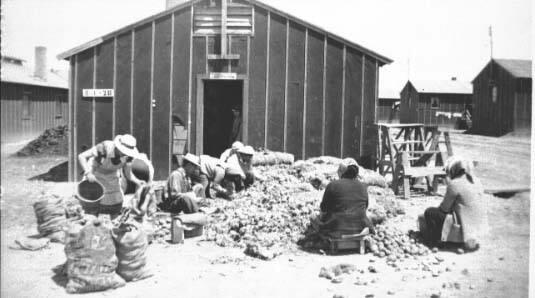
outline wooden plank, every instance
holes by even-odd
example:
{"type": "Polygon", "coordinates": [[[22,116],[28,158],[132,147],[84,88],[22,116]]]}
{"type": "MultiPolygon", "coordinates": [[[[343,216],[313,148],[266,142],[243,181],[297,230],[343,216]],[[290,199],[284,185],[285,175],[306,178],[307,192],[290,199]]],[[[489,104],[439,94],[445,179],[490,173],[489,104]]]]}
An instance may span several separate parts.
{"type": "Polygon", "coordinates": [[[366,61],[366,57],[363,53],[362,55],[361,84],[361,92],[360,105],[361,109],[360,118],[360,132],[359,145],[360,143],[359,150],[359,157],[363,155],[364,151],[364,114],[365,108],[364,110],[365,86],[365,79],[366,69],[365,65],[366,61]]]}
{"type": "Polygon", "coordinates": [[[133,68],[134,76],[133,113],[134,124],[133,122],[133,135],[136,137],[138,150],[141,152],[150,154],[150,118],[151,100],[150,96],[151,72],[152,25],[150,23],[135,30],[135,34],[134,69],[133,68]]]}
{"type": "Polygon", "coordinates": [[[155,24],[154,47],[154,56],[159,58],[154,60],[153,77],[153,98],[155,102],[153,109],[153,121],[152,155],[151,159],[155,169],[155,180],[165,180],[170,172],[170,143],[170,132],[171,110],[170,101],[172,89],[171,84],[171,77],[173,61],[172,59],[173,33],[173,27],[172,16],[158,20],[155,24]]]}
{"type": "Polygon", "coordinates": [[[360,156],[361,116],[361,105],[362,83],[362,70],[363,66],[362,61],[362,56],[356,51],[349,48],[347,52],[346,69],[346,83],[345,102],[344,133],[342,137],[344,138],[344,151],[345,155],[356,159],[360,156]]]}
{"type": "Polygon", "coordinates": [[[264,129],[264,148],[267,148],[268,144],[268,133],[269,125],[268,127],[269,115],[269,94],[270,78],[269,74],[270,66],[270,41],[271,33],[270,35],[271,29],[271,15],[268,10],[267,19],[267,37],[266,45],[267,49],[266,60],[266,69],[265,102],[265,113],[264,122],[265,120],[264,129]]]}
{"type": "Polygon", "coordinates": [[[115,111],[115,134],[123,134],[130,133],[131,109],[131,81],[132,41],[132,33],[117,36],[117,59],[116,78],[115,95],[114,99],[116,108],[115,111]]]}
{"type": "Polygon", "coordinates": [[[287,134],[288,112],[288,70],[289,62],[288,64],[289,50],[289,36],[290,32],[289,21],[288,19],[285,20],[286,24],[286,28],[285,49],[286,54],[285,61],[285,74],[284,97],[284,113],[283,136],[283,151],[287,153],[287,134]]]}
{"type": "Polygon", "coordinates": [[[307,95],[308,91],[307,87],[308,77],[308,72],[309,38],[309,32],[308,28],[305,28],[305,48],[304,53],[305,51],[304,62],[304,85],[303,108],[303,121],[302,125],[303,129],[302,140],[302,159],[306,159],[306,140],[305,142],[307,131],[307,124],[306,120],[307,116],[306,114],[307,110],[307,95]]]}
{"type": "Polygon", "coordinates": [[[187,141],[188,145],[187,149],[189,152],[193,152],[193,146],[191,129],[192,127],[192,112],[193,92],[193,86],[194,82],[193,73],[193,25],[194,7],[195,6],[191,5],[190,10],[190,20],[188,29],[189,33],[189,57],[188,88],[188,99],[187,120],[188,118],[187,125],[187,141]]]}
{"type": "Polygon", "coordinates": [[[93,49],[89,49],[77,55],[77,75],[76,86],[77,86],[75,99],[76,109],[76,132],[75,134],[76,138],[77,152],[82,152],[92,147],[92,98],[86,98],[82,97],[81,89],[88,89],[93,88],[93,84],[94,56],[93,49]]]}
{"type": "Polygon", "coordinates": [[[78,118],[77,114],[78,108],[78,101],[81,99],[78,99],[79,90],[78,88],[79,84],[78,82],[79,74],[79,70],[78,59],[79,55],[74,55],[73,65],[74,69],[73,71],[74,75],[72,85],[73,83],[72,96],[72,118],[73,116],[72,124],[73,124],[71,133],[72,135],[72,141],[73,161],[72,170],[73,168],[72,177],[73,181],[77,181],[79,178],[78,164],[77,159],[79,152],[82,152],[78,148],[78,121],[77,123],[78,118]]]}
{"type": "Polygon", "coordinates": [[[374,60],[366,58],[365,61],[364,91],[363,112],[363,145],[363,150],[362,155],[367,158],[372,158],[375,156],[376,144],[376,132],[374,124],[375,103],[376,91],[376,65],[374,60]]]}
{"type": "Polygon", "coordinates": [[[173,117],[173,88],[174,82],[173,78],[174,70],[174,61],[175,39],[175,14],[171,14],[171,27],[170,46],[169,57],[170,61],[169,70],[169,88],[168,105],[169,109],[168,114],[168,150],[167,161],[169,170],[167,174],[170,175],[173,170],[173,141],[173,125],[172,121],[173,117]]]}
{"type": "Polygon", "coordinates": [[[284,110],[285,104],[284,100],[285,92],[285,84],[286,78],[285,74],[286,56],[286,20],[274,15],[272,15],[270,23],[270,34],[269,51],[270,55],[269,64],[269,83],[268,88],[269,90],[267,126],[267,144],[266,148],[276,151],[284,151],[284,116],[285,112],[284,110]]]}
{"type": "Polygon", "coordinates": [[[129,128],[130,134],[133,134],[134,128],[134,71],[135,49],[135,35],[136,31],[132,29],[131,36],[132,41],[131,46],[131,66],[130,73],[131,77],[130,88],[130,116],[129,121],[130,119],[130,124],[129,128]]]}
{"type": "MultiPolygon", "coordinates": [[[[91,121],[92,121],[91,127],[92,131],[92,145],[93,147],[96,143],[96,98],[92,97],[92,117],[91,121]]],[[[93,50],[93,86],[92,86],[95,90],[96,86],[97,63],[96,61],[97,59],[97,48],[95,47],[91,50],[93,50]]]]}
{"type": "Polygon", "coordinates": [[[173,70],[172,99],[172,114],[180,119],[188,130],[189,116],[189,104],[191,85],[190,79],[191,73],[190,56],[192,55],[191,50],[191,28],[190,24],[191,18],[191,10],[190,9],[174,13],[175,22],[174,25],[174,37],[173,64],[172,66],[173,70]]]}
{"type": "Polygon", "coordinates": [[[342,123],[340,116],[340,113],[342,104],[343,62],[343,45],[333,40],[328,39],[327,52],[327,70],[326,93],[327,102],[326,105],[326,117],[325,119],[326,131],[331,132],[337,132],[339,133],[328,133],[325,137],[325,155],[340,157],[341,136],[339,132],[342,123]]]}
{"type": "MultiPolygon", "coordinates": [[[[72,55],[69,59],[69,79],[68,84],[69,88],[68,95],[68,182],[74,182],[74,171],[75,155],[73,145],[74,141],[73,134],[74,130],[73,119],[73,106],[74,98],[73,94],[74,88],[74,68],[76,67],[74,58],[72,55]]],[[[2,114],[2,121],[5,117],[2,114]]],[[[2,131],[2,135],[5,135],[4,131],[2,131]]],[[[4,127],[4,123],[2,123],[2,128],[4,127]]],[[[2,104],[4,101],[2,99],[2,104]]]]}
{"type": "Polygon", "coordinates": [[[323,61],[323,79],[322,84],[323,88],[322,101],[322,117],[321,121],[322,129],[322,142],[321,140],[322,147],[322,151],[321,155],[324,156],[325,154],[325,147],[326,141],[325,143],[326,127],[325,123],[326,115],[326,91],[327,69],[327,36],[324,36],[324,40],[323,61]]]}
{"type": "Polygon", "coordinates": [[[305,158],[318,156],[322,154],[322,114],[323,88],[322,84],[323,76],[323,64],[317,61],[323,61],[324,41],[324,37],[316,32],[309,30],[308,39],[307,65],[306,96],[306,105],[305,112],[306,124],[305,139],[306,153],[305,158]]]}
{"type": "MultiPolygon", "coordinates": [[[[114,37],[113,54],[113,88],[114,92],[116,92],[117,82],[117,37],[114,37]]],[[[112,98],[112,136],[116,135],[116,97],[112,98]]]]}
{"type": "Polygon", "coordinates": [[[267,12],[256,8],[255,13],[255,37],[250,40],[250,53],[249,76],[250,80],[249,106],[248,112],[249,116],[248,139],[248,143],[255,147],[263,147],[265,139],[265,109],[266,75],[267,47],[266,43],[267,39],[267,12]]]}
{"type": "Polygon", "coordinates": [[[198,75],[206,73],[206,63],[207,59],[206,46],[206,37],[194,37],[192,46],[192,78],[194,78],[192,84],[192,90],[195,95],[191,98],[190,121],[190,149],[194,151],[197,155],[201,153],[197,151],[203,148],[198,148],[197,143],[197,139],[202,139],[203,134],[202,127],[198,127],[197,117],[202,116],[197,114],[197,100],[198,88],[203,87],[197,85],[197,81],[196,79],[198,75]]]}
{"type": "Polygon", "coordinates": [[[149,112],[149,152],[148,156],[151,161],[153,158],[153,120],[155,103],[156,103],[154,95],[154,77],[155,43],[155,20],[151,24],[151,41],[150,60],[151,58],[150,65],[150,94],[149,101],[150,99],[149,112]]]}
{"type": "Polygon", "coordinates": [[[341,108],[342,108],[341,115],[341,123],[340,152],[340,157],[343,158],[345,157],[344,146],[344,122],[346,118],[345,115],[345,102],[346,96],[345,98],[346,86],[346,67],[347,53],[347,49],[345,45],[343,47],[343,52],[342,73],[342,87],[341,108]]]}
{"type": "MultiPolygon", "coordinates": [[[[114,39],[110,39],[96,47],[97,62],[96,69],[96,82],[95,87],[99,89],[109,89],[113,88],[114,58],[114,39]]],[[[104,98],[95,98],[95,143],[99,143],[105,140],[113,140],[113,134],[112,129],[113,123],[113,98],[109,97],[104,98]]]]}

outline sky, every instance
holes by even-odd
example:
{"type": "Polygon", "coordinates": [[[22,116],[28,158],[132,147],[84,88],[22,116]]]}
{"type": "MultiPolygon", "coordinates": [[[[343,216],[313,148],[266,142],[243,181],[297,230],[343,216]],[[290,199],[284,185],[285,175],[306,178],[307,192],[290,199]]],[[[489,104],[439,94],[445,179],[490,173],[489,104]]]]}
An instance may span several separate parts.
{"type": "MultiPolygon", "coordinates": [[[[459,80],[471,81],[491,58],[489,29],[492,25],[494,58],[531,59],[533,42],[532,7],[531,0],[335,0],[324,1],[304,0],[262,0],[263,2],[316,25],[394,60],[392,64],[382,67],[380,73],[380,94],[399,93],[408,79],[423,80],[447,80],[454,76],[459,80]]],[[[2,5],[2,53],[24,58],[33,66],[34,47],[40,45],[48,47],[49,67],[66,68],[65,63],[56,60],[56,55],[88,41],[157,13],[165,10],[165,0],[3,0],[2,5]]]]}

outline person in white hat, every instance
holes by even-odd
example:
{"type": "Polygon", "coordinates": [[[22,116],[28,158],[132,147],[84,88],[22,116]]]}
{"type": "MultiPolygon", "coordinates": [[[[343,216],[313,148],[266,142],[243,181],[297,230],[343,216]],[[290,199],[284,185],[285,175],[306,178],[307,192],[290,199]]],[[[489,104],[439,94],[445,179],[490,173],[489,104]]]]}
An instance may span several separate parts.
{"type": "Polygon", "coordinates": [[[238,150],[244,147],[243,143],[237,141],[232,144],[231,148],[227,149],[221,154],[220,159],[223,162],[228,162],[229,158],[232,156],[236,155],[238,150]]]}
{"type": "Polygon", "coordinates": [[[234,168],[237,171],[241,171],[241,175],[244,182],[244,186],[247,187],[253,184],[255,180],[263,180],[263,177],[259,176],[253,169],[252,164],[252,159],[256,151],[250,146],[245,146],[237,150],[237,154],[230,157],[227,163],[229,168],[230,167],[234,168]]]}
{"type": "Polygon", "coordinates": [[[352,158],[345,158],[339,166],[338,173],[340,179],[329,183],[326,188],[320,206],[322,227],[319,229],[325,231],[333,237],[341,236],[346,233],[353,234],[360,233],[366,226],[373,232],[373,226],[366,213],[369,203],[367,190],[367,186],[357,180],[359,169],[357,162],[352,158]]]}
{"type": "Polygon", "coordinates": [[[189,153],[182,158],[182,166],[186,174],[191,180],[192,184],[202,184],[206,198],[211,198],[210,189],[212,188],[217,192],[224,191],[221,185],[225,175],[225,169],[226,165],[218,159],[207,155],[202,155],[199,157],[189,153]]]}
{"type": "Polygon", "coordinates": [[[98,182],[102,184],[104,188],[104,198],[97,203],[82,203],[87,214],[109,214],[113,218],[119,215],[121,211],[124,197],[121,187],[120,180],[121,170],[124,169],[124,173],[127,179],[139,186],[141,186],[145,183],[136,178],[132,173],[131,163],[133,159],[138,157],[139,153],[136,147],[137,143],[135,138],[128,134],[116,136],[113,141],[109,140],[104,141],[83,152],[78,155],[78,160],[84,171],[84,179],[93,182],[98,182]]]}

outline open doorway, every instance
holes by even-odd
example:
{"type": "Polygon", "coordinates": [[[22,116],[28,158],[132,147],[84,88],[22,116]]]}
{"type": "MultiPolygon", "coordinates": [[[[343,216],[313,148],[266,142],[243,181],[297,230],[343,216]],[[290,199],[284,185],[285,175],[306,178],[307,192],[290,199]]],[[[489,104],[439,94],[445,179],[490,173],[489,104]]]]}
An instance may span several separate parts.
{"type": "Polygon", "coordinates": [[[204,154],[217,157],[235,141],[242,141],[243,99],[243,81],[239,80],[206,80],[204,83],[204,99],[203,150],[204,154]]]}

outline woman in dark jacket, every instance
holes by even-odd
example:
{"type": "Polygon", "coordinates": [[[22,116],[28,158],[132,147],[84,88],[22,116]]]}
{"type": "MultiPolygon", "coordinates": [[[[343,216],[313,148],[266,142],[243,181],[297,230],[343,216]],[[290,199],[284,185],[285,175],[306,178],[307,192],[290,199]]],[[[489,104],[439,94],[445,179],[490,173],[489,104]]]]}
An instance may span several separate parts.
{"type": "Polygon", "coordinates": [[[341,179],[331,182],[326,187],[320,207],[322,224],[320,228],[321,232],[326,232],[332,236],[336,237],[347,234],[355,234],[360,233],[366,226],[373,232],[373,225],[366,215],[366,211],[368,207],[368,199],[367,186],[355,179],[358,177],[358,165],[354,159],[350,158],[346,158],[341,163],[338,170],[338,174],[341,179]]]}
{"type": "Polygon", "coordinates": [[[485,197],[482,185],[478,179],[473,175],[473,166],[471,162],[459,158],[453,157],[447,161],[446,169],[448,186],[444,198],[439,207],[433,207],[426,209],[424,214],[426,226],[425,236],[431,245],[437,245],[443,237],[447,237],[449,235],[442,235],[445,221],[448,214],[455,213],[458,223],[461,227],[462,240],[466,251],[473,251],[479,248],[481,237],[486,233],[488,226],[485,197]]]}

